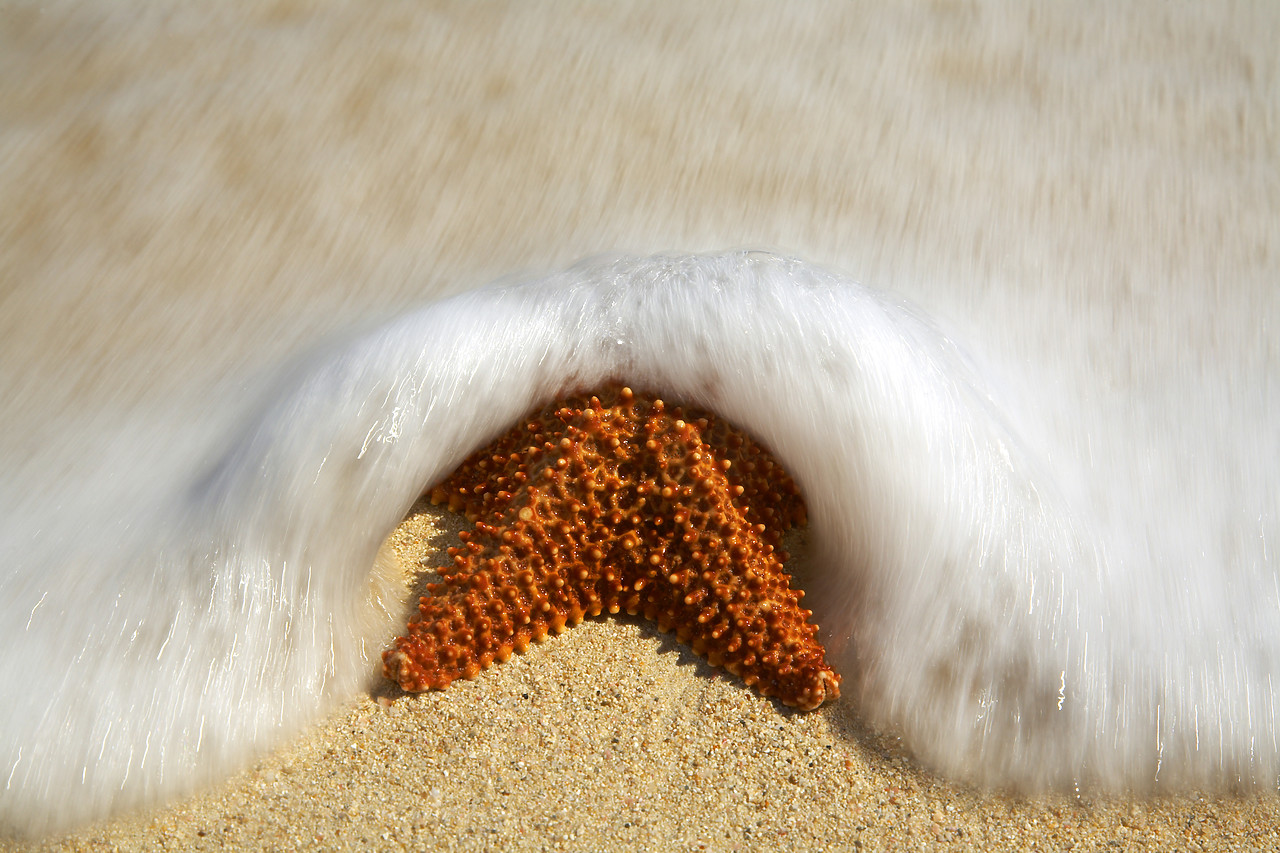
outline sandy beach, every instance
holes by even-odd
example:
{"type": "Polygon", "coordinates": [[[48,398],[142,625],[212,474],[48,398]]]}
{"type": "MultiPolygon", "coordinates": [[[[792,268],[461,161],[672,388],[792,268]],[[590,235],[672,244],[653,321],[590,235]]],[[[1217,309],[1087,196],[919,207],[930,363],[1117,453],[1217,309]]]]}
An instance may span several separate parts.
{"type": "MultiPolygon", "coordinates": [[[[1064,306],[1101,298],[1112,280],[1135,281],[1108,324],[1141,326],[1142,283],[1203,274],[1208,281],[1274,280],[1280,201],[1271,178],[1279,161],[1275,7],[1248,3],[1220,21],[1212,9],[1174,13],[1158,2],[1028,13],[1020,4],[749,4],[408,4],[117,4],[0,4],[0,198],[0,391],[0,456],[25,483],[72,478],[94,464],[94,442],[61,440],[125,422],[120,412],[157,412],[177,422],[204,403],[322,340],[501,276],[556,268],[600,252],[700,251],[758,244],[812,258],[914,299],[961,329],[1012,281],[1060,289],[1064,306]],[[1106,157],[1124,146],[1148,146],[1160,168],[1141,175],[1106,157]],[[1216,191],[1187,190],[1182,174],[1197,174],[1216,191]],[[1130,76],[1096,73],[1111,62],[1130,76]],[[1042,176],[1019,168],[1049,161],[1042,176]]],[[[870,731],[847,700],[806,715],[762,698],[639,619],[592,620],[448,691],[404,697],[371,672],[368,687],[337,712],[214,789],[37,842],[0,841],[0,851],[209,849],[674,850],[1266,850],[1280,848],[1280,797],[1273,792],[1161,797],[1017,796],[956,786],[918,766],[891,732],[870,731]]],[[[418,507],[389,540],[382,559],[411,585],[449,543],[458,522],[418,507]]]]}
{"type": "MultiPolygon", "coordinates": [[[[156,850],[160,849],[721,850],[1268,850],[1280,845],[1280,797],[1252,794],[1230,797],[1181,796],[1153,798],[1015,797],[957,787],[918,767],[894,738],[866,730],[847,701],[804,714],[762,698],[642,620],[613,618],[588,621],[446,691],[408,696],[375,677],[371,691],[315,729],[221,786],[166,808],[122,818],[35,845],[5,844],[3,850],[156,850]]],[[[391,538],[384,551],[412,584],[458,530],[458,519],[433,509],[424,500],[391,538]]]]}

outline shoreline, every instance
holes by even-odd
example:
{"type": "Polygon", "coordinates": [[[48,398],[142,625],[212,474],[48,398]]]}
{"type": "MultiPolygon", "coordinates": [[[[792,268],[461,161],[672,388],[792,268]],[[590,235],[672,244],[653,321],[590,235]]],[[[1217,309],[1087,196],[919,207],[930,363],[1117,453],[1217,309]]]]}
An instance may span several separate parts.
{"type": "MultiPolygon", "coordinates": [[[[215,788],[167,806],[103,822],[59,838],[0,844],[3,851],[33,850],[318,848],[551,849],[919,849],[1263,849],[1280,845],[1280,796],[1265,795],[1082,799],[1059,795],[1027,798],[975,791],[935,777],[915,764],[893,738],[868,732],[847,700],[804,714],[757,695],[642,619],[592,619],[446,691],[407,695],[374,687],[328,719],[215,788]]],[[[420,504],[384,547],[410,579],[457,525],[420,504]]]]}
{"type": "MultiPolygon", "coordinates": [[[[977,3],[728,5],[723,3],[581,4],[129,3],[8,4],[0,20],[0,156],[2,302],[1,492],[19,508],[43,493],[129,523],[133,510],[106,499],[98,484],[118,472],[147,495],[189,464],[191,449],[222,440],[288,360],[449,294],[567,267],[581,258],[759,246],[806,257],[916,306],[1011,381],[1049,390],[1063,420],[1078,409],[1099,422],[1084,438],[1129,436],[1158,477],[1125,467],[1143,496],[1188,495],[1239,532],[1258,510],[1266,541],[1280,524],[1269,486],[1280,395],[1257,390],[1280,373],[1280,356],[1268,331],[1280,326],[1280,190],[1280,124],[1279,7],[977,3]],[[1257,457],[1227,452],[1241,478],[1205,474],[1208,490],[1182,487],[1179,472],[1209,464],[1186,449],[1260,447],[1257,457]],[[1234,490],[1256,480],[1263,501],[1237,507],[1234,490]],[[1167,452],[1140,440],[1169,435],[1167,452]]],[[[1101,799],[1007,797],[952,785],[917,767],[891,737],[868,734],[851,702],[803,716],[757,696],[643,622],[594,620],[444,693],[397,698],[375,686],[233,777],[194,796],[34,843],[0,839],[3,851],[407,847],[545,849],[699,848],[1280,849],[1280,793],[1101,799]]],[[[63,674],[62,641],[14,655],[7,702],[37,722],[60,684],[87,709],[131,685],[107,669],[98,692],[63,674]]],[[[88,553],[116,546],[118,529],[64,508],[56,519],[88,553]]],[[[68,579],[116,583],[91,561],[69,564],[68,579]]],[[[34,788],[37,803],[66,807],[69,789],[34,788]]],[[[156,579],[144,566],[119,581],[142,591],[156,579]]],[[[32,738],[11,737],[7,775],[32,738]]],[[[10,604],[8,624],[19,629],[34,610],[10,604]]],[[[35,525],[13,523],[18,554],[35,525]]],[[[35,729],[56,753],[59,728],[35,729]]]]}

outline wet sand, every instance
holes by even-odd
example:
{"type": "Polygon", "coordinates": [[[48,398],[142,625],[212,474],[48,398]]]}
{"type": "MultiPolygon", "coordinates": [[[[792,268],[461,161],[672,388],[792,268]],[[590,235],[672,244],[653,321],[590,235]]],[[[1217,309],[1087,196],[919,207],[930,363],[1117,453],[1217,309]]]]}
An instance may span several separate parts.
{"type": "MultiPolygon", "coordinates": [[[[1276,162],[1252,107],[1274,105],[1265,63],[1274,35],[1265,3],[1245,8],[1213,39],[1199,18],[1150,3],[1106,9],[1105,39],[1080,35],[1081,9],[1013,21],[1019,4],[968,9],[962,5],[757,7],[725,36],[733,6],[643,5],[611,15],[573,5],[281,4],[188,6],[171,20],[108,3],[6,9],[0,106],[16,128],[0,244],[6,280],[0,352],[26,376],[0,415],[6,436],[38,435],[58,415],[202,394],[212,378],[241,377],[335,331],[516,270],[556,268],[593,252],[775,246],[856,270],[879,287],[908,289],[921,272],[954,280],[953,316],[981,305],[988,281],[1038,280],[1051,269],[1064,281],[1099,281],[1132,263],[1155,279],[1184,263],[1181,247],[1207,245],[1229,273],[1275,262],[1215,230],[1213,210],[1231,210],[1271,235],[1247,174],[1222,173],[1222,205],[1159,231],[1148,223],[1179,200],[1176,181],[1096,173],[1109,140],[1160,141],[1173,174],[1238,130],[1240,162],[1276,162]],[[1104,62],[1163,64],[1171,57],[1245,100],[1238,116],[1212,88],[1189,107],[1092,76],[1104,62]],[[1010,152],[1052,152],[1063,131],[1082,142],[1045,187],[1022,185],[1010,152]],[[735,51],[706,51],[720,37],[734,39],[735,51]]],[[[641,621],[593,620],[449,691],[402,698],[371,677],[371,691],[222,785],[191,798],[31,845],[0,841],[0,849],[735,849],[1240,850],[1280,848],[1280,798],[1267,796],[1028,800],[954,786],[915,766],[891,735],[866,731],[849,702],[802,715],[761,698],[641,621]]],[[[392,539],[401,568],[412,574],[443,543],[428,519],[410,519],[392,539]]],[[[12,441],[11,462],[33,451],[12,441]]]]}
{"type": "MultiPolygon", "coordinates": [[[[847,700],[806,715],[759,696],[641,619],[592,619],[446,691],[407,696],[375,677],[370,691],[324,723],[218,788],[156,811],[130,816],[36,845],[3,845],[2,850],[309,849],[577,850],[893,849],[1022,850],[1266,850],[1280,846],[1280,798],[1271,795],[1210,798],[1193,795],[1153,799],[1021,798],[957,787],[919,768],[892,737],[867,731],[847,700]]],[[[412,586],[457,531],[457,520],[419,505],[383,548],[412,586]]]]}

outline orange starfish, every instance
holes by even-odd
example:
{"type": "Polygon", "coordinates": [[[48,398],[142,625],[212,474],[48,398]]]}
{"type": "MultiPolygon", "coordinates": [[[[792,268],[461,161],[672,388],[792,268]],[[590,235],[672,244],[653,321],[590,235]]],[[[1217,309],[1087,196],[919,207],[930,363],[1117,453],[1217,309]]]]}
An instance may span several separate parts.
{"type": "Polygon", "coordinates": [[[407,632],[383,655],[385,675],[408,691],[444,688],[457,678],[467,678],[591,614],[641,613],[762,693],[807,711],[838,695],[839,676],[827,666],[817,632],[782,566],[788,555],[776,549],[781,532],[805,520],[805,507],[790,477],[751,439],[709,414],[683,412],[616,388],[586,399],[572,399],[548,408],[469,459],[431,494],[434,502],[465,512],[475,529],[460,534],[464,546],[448,549],[455,567],[442,570],[443,583],[432,584],[407,632]]]}

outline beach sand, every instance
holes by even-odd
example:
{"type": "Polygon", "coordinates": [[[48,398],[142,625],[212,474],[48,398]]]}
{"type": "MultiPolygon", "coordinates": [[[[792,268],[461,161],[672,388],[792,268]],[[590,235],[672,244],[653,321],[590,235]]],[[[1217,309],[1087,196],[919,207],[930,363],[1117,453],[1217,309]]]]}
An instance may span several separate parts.
{"type": "MultiPolygon", "coordinates": [[[[806,714],[763,698],[641,619],[592,619],[448,690],[410,696],[375,677],[371,691],[307,734],[217,788],[163,809],[125,817],[36,845],[4,844],[1,850],[316,849],[563,850],[874,850],[907,849],[1004,850],[1268,850],[1280,847],[1280,797],[1270,796],[1125,798],[1015,797],[954,786],[917,766],[893,737],[868,731],[845,700],[806,714]]],[[[383,549],[412,587],[459,529],[458,519],[420,503],[383,549]]],[[[792,541],[797,575],[803,577],[803,542],[792,541]]]]}
{"type": "MultiPolygon", "coordinates": [[[[513,271],[554,269],[591,253],[774,247],[852,271],[876,287],[931,299],[926,309],[960,324],[1017,281],[1087,301],[1117,281],[1135,282],[1115,322],[1140,321],[1141,284],[1204,275],[1207,282],[1275,276],[1276,193],[1262,189],[1280,158],[1275,129],[1275,6],[1245,3],[1232,15],[1154,3],[1035,8],[1014,4],[527,4],[127,4],[6,4],[0,9],[3,217],[0,221],[0,357],[6,365],[0,449],[22,476],[74,476],[94,447],[54,440],[64,420],[82,435],[118,411],[198,411],[201,398],[332,334],[513,271]],[[1151,149],[1152,171],[1133,170],[1126,151],[1151,149]]],[[[401,697],[371,674],[369,692],[222,785],[172,804],[29,845],[0,841],[0,849],[718,849],[1244,850],[1280,848],[1280,800],[1274,794],[1150,799],[1022,798],[958,787],[917,767],[890,733],[867,731],[848,701],[805,715],[763,699],[642,621],[592,620],[446,692],[401,697]]],[[[410,576],[448,542],[429,514],[409,518],[386,550],[410,576]]]]}

